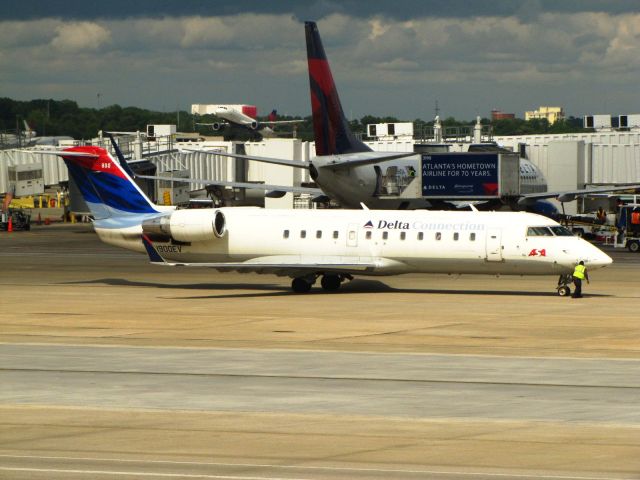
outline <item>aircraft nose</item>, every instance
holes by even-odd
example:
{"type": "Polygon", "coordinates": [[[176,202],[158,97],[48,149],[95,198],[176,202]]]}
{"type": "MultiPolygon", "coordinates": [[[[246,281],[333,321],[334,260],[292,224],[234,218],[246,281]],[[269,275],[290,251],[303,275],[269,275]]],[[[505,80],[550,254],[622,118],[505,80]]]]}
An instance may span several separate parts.
{"type": "Polygon", "coordinates": [[[611,257],[601,250],[593,246],[593,250],[594,251],[590,252],[589,258],[585,259],[585,263],[591,268],[599,268],[604,267],[610,265],[613,261],[611,257]]]}

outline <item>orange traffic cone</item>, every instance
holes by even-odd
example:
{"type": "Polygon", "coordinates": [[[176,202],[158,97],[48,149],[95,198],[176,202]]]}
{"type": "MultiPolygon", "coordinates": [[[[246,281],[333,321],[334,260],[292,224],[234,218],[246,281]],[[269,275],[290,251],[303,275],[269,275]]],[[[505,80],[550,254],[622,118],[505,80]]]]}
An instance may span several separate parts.
{"type": "Polygon", "coordinates": [[[8,224],[7,231],[9,232],[13,232],[12,216],[10,215],[9,214],[8,220],[8,224]]]}

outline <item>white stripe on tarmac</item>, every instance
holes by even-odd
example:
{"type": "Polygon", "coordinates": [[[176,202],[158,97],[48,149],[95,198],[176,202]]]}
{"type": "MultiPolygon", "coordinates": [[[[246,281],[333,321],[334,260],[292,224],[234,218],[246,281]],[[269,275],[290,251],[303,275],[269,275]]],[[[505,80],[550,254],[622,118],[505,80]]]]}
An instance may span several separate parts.
{"type": "MultiPolygon", "coordinates": [[[[571,475],[565,475],[509,473],[432,470],[381,469],[371,468],[308,466],[238,463],[202,462],[184,461],[123,459],[87,457],[44,456],[18,455],[0,454],[0,458],[28,459],[41,460],[61,460],[90,461],[120,463],[140,463],[174,465],[207,466],[253,468],[292,469],[302,470],[336,472],[352,472],[392,474],[421,474],[449,476],[472,476],[484,477],[533,478],[555,480],[628,480],[632,477],[575,476],[571,475]]],[[[280,478],[276,477],[235,476],[195,474],[151,473],[153,472],[81,470],[45,469],[18,467],[0,467],[0,471],[20,471],[72,473],[93,473],[107,475],[128,475],[197,478],[256,480],[306,480],[293,477],[280,478]]]]}
{"type": "Polygon", "coordinates": [[[121,476],[157,477],[166,478],[195,478],[208,479],[231,480],[309,480],[307,479],[289,477],[285,478],[268,477],[242,476],[214,475],[200,474],[168,473],[160,473],[129,471],[110,471],[96,470],[54,469],[0,467],[0,471],[22,472],[41,473],[56,473],[79,474],[104,475],[121,476]]]}

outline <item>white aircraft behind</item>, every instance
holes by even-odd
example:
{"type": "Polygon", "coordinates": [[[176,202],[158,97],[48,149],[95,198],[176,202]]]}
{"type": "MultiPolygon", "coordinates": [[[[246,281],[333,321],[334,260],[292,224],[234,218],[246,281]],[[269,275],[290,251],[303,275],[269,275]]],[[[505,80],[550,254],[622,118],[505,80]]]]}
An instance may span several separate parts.
{"type": "MultiPolygon", "coordinates": [[[[300,293],[309,291],[319,277],[324,290],[331,291],[338,289],[342,282],[355,276],[381,276],[408,273],[425,273],[543,275],[568,276],[580,260],[591,270],[606,266],[612,262],[609,256],[548,218],[525,212],[337,210],[267,210],[256,208],[179,209],[154,205],[135,183],[125,167],[115,160],[108,151],[99,147],[79,146],[52,153],[62,156],[94,217],[94,229],[105,243],[140,252],[146,251],[152,263],[167,266],[203,267],[226,271],[268,273],[292,278],[292,290],[300,293]]],[[[569,294],[569,288],[564,284],[557,288],[561,295],[569,294]]]]}
{"type": "Polygon", "coordinates": [[[195,123],[198,125],[204,125],[209,126],[215,131],[220,130],[226,126],[235,125],[246,128],[251,131],[258,132],[264,136],[274,135],[274,132],[271,127],[278,125],[300,123],[304,120],[275,120],[276,114],[274,109],[270,115],[270,120],[266,121],[260,121],[244,113],[231,105],[220,105],[212,112],[215,116],[224,120],[224,122],[204,123],[195,123]]]}

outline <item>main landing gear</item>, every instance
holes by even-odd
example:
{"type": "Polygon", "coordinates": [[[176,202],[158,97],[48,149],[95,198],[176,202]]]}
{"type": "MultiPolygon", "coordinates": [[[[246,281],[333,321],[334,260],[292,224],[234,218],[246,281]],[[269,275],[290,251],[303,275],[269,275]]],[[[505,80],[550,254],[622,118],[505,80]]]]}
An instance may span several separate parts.
{"type": "Polygon", "coordinates": [[[350,275],[336,274],[314,274],[314,275],[302,277],[297,277],[292,280],[291,287],[295,293],[306,293],[310,291],[312,286],[314,285],[318,277],[322,277],[321,282],[320,282],[323,289],[327,292],[334,292],[338,290],[345,279],[351,280],[354,278],[350,275]]]}
{"type": "Polygon", "coordinates": [[[563,297],[571,295],[571,290],[569,286],[573,283],[572,274],[563,274],[565,275],[560,275],[557,286],[556,288],[559,296],[563,297]]]}

